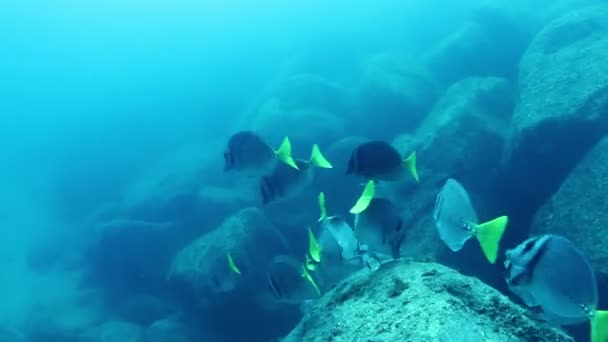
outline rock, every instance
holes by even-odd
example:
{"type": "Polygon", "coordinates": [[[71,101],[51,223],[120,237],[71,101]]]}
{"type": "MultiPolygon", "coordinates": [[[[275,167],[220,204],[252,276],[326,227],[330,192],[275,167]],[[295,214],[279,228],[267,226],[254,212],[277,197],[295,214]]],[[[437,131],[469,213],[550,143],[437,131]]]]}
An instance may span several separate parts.
{"type": "Polygon", "coordinates": [[[510,176],[503,182],[511,197],[519,199],[518,206],[530,211],[530,217],[543,202],[547,199],[584,155],[608,130],[608,61],[608,7],[604,5],[571,12],[553,21],[537,34],[520,61],[518,97],[512,123],[512,133],[506,148],[505,159],[505,173],[510,176]],[[530,179],[535,179],[534,186],[530,186],[530,179]]]}
{"type": "Polygon", "coordinates": [[[175,294],[181,297],[183,309],[187,312],[191,312],[204,329],[215,335],[223,337],[228,340],[267,341],[285,333],[285,328],[300,316],[296,307],[277,307],[273,302],[267,285],[266,270],[271,261],[276,255],[285,254],[288,250],[287,244],[282,235],[263,213],[260,209],[251,207],[243,209],[224,221],[221,225],[200,237],[184,248],[175,256],[168,277],[175,289],[175,294]],[[227,255],[228,251],[242,274],[237,276],[228,266],[227,255]],[[263,329],[251,324],[252,316],[258,321],[274,322],[271,327],[267,326],[263,329]]]}
{"type": "Polygon", "coordinates": [[[137,324],[141,326],[146,326],[167,316],[171,310],[170,306],[160,298],[151,295],[143,294],[133,294],[112,306],[111,307],[113,312],[116,312],[117,316],[124,320],[137,324]]]}
{"type": "Polygon", "coordinates": [[[449,268],[438,264],[407,261],[385,263],[377,272],[361,271],[341,283],[333,290],[324,295],[320,301],[314,305],[292,332],[285,338],[284,342],[297,341],[447,341],[575,341],[562,332],[541,323],[528,316],[525,309],[511,302],[507,297],[473,277],[464,276],[449,268]]]}
{"type": "Polygon", "coordinates": [[[498,76],[508,78],[514,75],[520,57],[531,38],[532,32],[526,21],[521,18],[520,12],[515,13],[507,6],[497,6],[490,4],[486,4],[479,7],[475,12],[472,18],[439,43],[436,47],[429,52],[426,58],[429,70],[433,71],[439,82],[446,86],[468,77],[498,76]]]}
{"type": "MultiPolygon", "coordinates": [[[[471,194],[473,203],[482,220],[500,214],[490,202],[494,197],[493,188],[496,179],[505,137],[504,129],[509,119],[513,93],[508,81],[502,78],[471,78],[456,83],[447,90],[417,131],[415,137],[403,135],[392,143],[405,156],[416,150],[421,184],[416,184],[410,180],[394,184],[385,184],[396,199],[394,203],[404,203],[403,217],[405,225],[408,229],[406,240],[402,246],[402,254],[418,258],[436,258],[447,252],[449,257],[444,261],[453,264],[458,259],[464,260],[467,258],[453,258],[438,237],[432,217],[432,212],[435,201],[435,197],[447,178],[454,178],[461,182],[471,194]]],[[[477,253],[482,253],[474,242],[465,246],[464,252],[471,251],[475,261],[463,263],[462,267],[488,267],[477,253]]]]}
{"type": "Polygon", "coordinates": [[[345,121],[342,117],[324,108],[306,107],[290,109],[286,109],[278,98],[269,98],[258,110],[248,129],[250,129],[261,135],[268,143],[277,148],[285,136],[289,137],[292,143],[294,150],[294,154],[297,158],[308,159],[310,155],[312,144],[316,143],[320,145],[322,149],[326,146],[345,136],[345,121]]]}
{"type": "MultiPolygon", "coordinates": [[[[201,339],[194,337],[191,329],[174,318],[168,318],[156,321],[151,324],[144,330],[142,342],[181,342],[200,341],[201,339]]],[[[207,337],[204,341],[208,341],[207,337]]]]}
{"type": "Polygon", "coordinates": [[[98,224],[94,233],[93,241],[87,253],[88,274],[109,293],[123,295],[126,291],[128,296],[133,293],[155,293],[163,287],[167,270],[174,254],[181,247],[182,242],[177,233],[178,227],[171,222],[161,223],[123,219],[116,219],[111,221],[98,224]]]}
{"type": "Polygon", "coordinates": [[[532,234],[550,233],[564,236],[570,240],[582,250],[589,258],[600,279],[600,283],[608,285],[608,238],[606,231],[608,224],[608,201],[605,196],[608,191],[608,142],[608,138],[603,138],[585,157],[565,180],[553,196],[539,209],[534,218],[532,226],[532,234]]]}
{"type": "Polygon", "coordinates": [[[400,133],[412,131],[422,119],[434,101],[436,92],[434,82],[423,67],[416,60],[395,55],[381,54],[370,59],[365,65],[363,74],[356,92],[360,108],[357,133],[366,136],[379,139],[389,139],[400,133]]]}
{"type": "Polygon", "coordinates": [[[81,341],[83,340],[87,342],[141,342],[142,334],[143,331],[141,327],[132,323],[124,321],[110,321],[104,323],[98,327],[84,334],[81,341]]]}

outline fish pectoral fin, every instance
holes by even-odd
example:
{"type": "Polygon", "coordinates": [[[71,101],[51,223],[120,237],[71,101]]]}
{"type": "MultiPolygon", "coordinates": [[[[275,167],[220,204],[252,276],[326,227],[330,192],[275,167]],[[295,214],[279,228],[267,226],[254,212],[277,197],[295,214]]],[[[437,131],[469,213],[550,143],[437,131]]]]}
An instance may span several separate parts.
{"type": "Polygon", "coordinates": [[[296,163],[292,156],[292,149],[290,141],[288,137],[286,136],[280,146],[276,151],[274,151],[275,155],[279,160],[288,165],[298,170],[299,170],[299,168],[296,163]]]}
{"type": "Polygon", "coordinates": [[[591,342],[608,342],[608,311],[603,311],[597,310],[593,315],[591,319],[591,342]]]}
{"type": "Polygon", "coordinates": [[[419,177],[417,169],[416,157],[416,153],[414,150],[408,157],[403,160],[403,164],[409,171],[413,177],[416,182],[419,183],[419,177]]]}
{"type": "Polygon", "coordinates": [[[312,149],[311,156],[309,162],[312,165],[319,168],[333,168],[332,164],[329,162],[321,152],[320,149],[317,144],[314,144],[312,149]]]}
{"type": "Polygon", "coordinates": [[[358,214],[366,210],[370,204],[375,195],[375,184],[373,180],[367,181],[367,183],[361,195],[354,206],[350,209],[350,213],[354,214],[358,214]]]}
{"type": "Polygon", "coordinates": [[[479,242],[483,252],[490,263],[494,264],[496,261],[498,253],[500,241],[508,223],[508,216],[501,216],[492,220],[475,226],[475,236],[479,242]]]}

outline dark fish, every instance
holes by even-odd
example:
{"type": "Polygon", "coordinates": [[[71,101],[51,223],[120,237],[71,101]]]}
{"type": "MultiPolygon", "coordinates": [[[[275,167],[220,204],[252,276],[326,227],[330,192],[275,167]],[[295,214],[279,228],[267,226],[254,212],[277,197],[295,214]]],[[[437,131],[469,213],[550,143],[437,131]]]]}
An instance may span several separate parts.
{"type": "Polygon", "coordinates": [[[292,304],[299,304],[307,300],[318,298],[320,295],[320,291],[315,281],[305,267],[303,263],[291,257],[282,255],[274,258],[267,271],[267,279],[269,288],[274,295],[275,299],[280,302],[292,304]]]}
{"type": "Polygon", "coordinates": [[[275,167],[277,159],[293,168],[297,168],[295,162],[291,156],[291,145],[287,136],[277,151],[275,150],[256,134],[249,131],[244,131],[235,134],[229,139],[227,148],[224,153],[225,164],[224,169],[226,171],[235,170],[251,176],[260,176],[268,173],[275,167]]]}
{"type": "Polygon", "coordinates": [[[508,222],[507,216],[502,216],[490,221],[480,224],[474,208],[472,205],[468,194],[462,185],[454,179],[448,179],[441,190],[436,197],[436,199],[433,215],[440,237],[445,244],[453,251],[459,251],[469,239],[473,236],[477,238],[483,251],[490,263],[495,263],[497,256],[499,247],[499,243],[508,222]]]}
{"type": "Polygon", "coordinates": [[[521,297],[528,306],[539,306],[542,310],[547,319],[561,325],[575,324],[591,320],[592,342],[608,342],[608,311],[598,311],[598,290],[595,274],[586,256],[566,238],[555,235],[547,234],[528,239],[514,249],[507,250],[505,263],[507,284],[514,293],[521,297]]]}
{"type": "Polygon", "coordinates": [[[351,154],[347,168],[347,174],[353,174],[361,176],[367,179],[389,181],[395,181],[403,179],[408,172],[412,175],[417,183],[419,179],[416,168],[416,156],[414,151],[411,155],[404,159],[398,151],[392,146],[386,142],[382,141],[371,141],[359,145],[351,154]]]}
{"type": "Polygon", "coordinates": [[[308,161],[302,160],[295,160],[297,169],[282,164],[278,164],[270,175],[262,177],[260,183],[260,190],[263,204],[267,204],[271,202],[297,195],[299,193],[311,184],[314,178],[314,167],[325,168],[332,168],[331,164],[327,161],[320,151],[317,145],[314,145],[311,153],[311,157],[308,161]]]}
{"type": "Polygon", "coordinates": [[[399,258],[401,245],[405,237],[405,231],[399,210],[389,200],[382,198],[374,198],[370,202],[366,210],[356,215],[354,228],[355,236],[361,245],[365,245],[370,252],[391,255],[395,258],[399,258]]]}

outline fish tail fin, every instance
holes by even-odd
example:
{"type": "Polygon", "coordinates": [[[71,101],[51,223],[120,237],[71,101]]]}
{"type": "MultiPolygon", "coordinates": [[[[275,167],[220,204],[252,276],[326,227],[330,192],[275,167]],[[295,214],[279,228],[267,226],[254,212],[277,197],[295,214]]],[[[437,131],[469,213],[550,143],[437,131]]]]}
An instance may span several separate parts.
{"type": "Polygon", "coordinates": [[[408,157],[403,160],[403,164],[409,171],[417,183],[419,183],[419,177],[417,169],[416,158],[416,153],[414,150],[408,157]]]}
{"type": "Polygon", "coordinates": [[[314,271],[317,269],[317,265],[311,258],[308,253],[306,254],[305,255],[305,267],[310,271],[314,271]]]}
{"type": "Polygon", "coordinates": [[[296,163],[292,156],[292,149],[290,141],[288,137],[286,136],[279,147],[278,150],[274,151],[275,154],[277,158],[278,159],[284,163],[294,168],[299,170],[299,168],[296,163]]]}
{"type": "Polygon", "coordinates": [[[308,271],[305,265],[303,268],[301,276],[309,282],[313,287],[318,296],[321,296],[321,292],[317,284],[313,278],[308,271]]]}
{"type": "Polygon", "coordinates": [[[318,243],[314,235],[314,234],[310,228],[308,228],[309,245],[309,249],[308,251],[311,258],[314,262],[319,263],[321,262],[321,247],[318,243]]]}
{"type": "Polygon", "coordinates": [[[239,275],[241,275],[241,271],[240,270],[236,265],[230,253],[231,252],[227,252],[227,259],[229,268],[235,273],[239,275]]]}
{"type": "Polygon", "coordinates": [[[327,160],[320,150],[319,146],[316,144],[314,144],[311,152],[311,156],[309,162],[312,165],[316,167],[323,168],[333,168],[332,164],[327,160]]]}
{"type": "Polygon", "coordinates": [[[367,209],[367,208],[371,202],[375,195],[375,184],[373,180],[370,180],[366,185],[361,195],[354,206],[350,209],[350,213],[354,214],[358,214],[362,212],[367,209]]]}
{"type": "Polygon", "coordinates": [[[593,315],[591,319],[591,342],[608,342],[608,311],[603,311],[597,310],[593,315]]]}
{"type": "Polygon", "coordinates": [[[480,224],[476,226],[476,234],[475,234],[486,257],[491,264],[495,263],[497,258],[500,241],[508,223],[508,216],[501,216],[490,221],[480,224]]]}
{"type": "Polygon", "coordinates": [[[320,192],[318,197],[318,201],[320,212],[320,218],[319,216],[318,222],[324,221],[327,217],[327,213],[325,203],[325,197],[324,192],[320,192]]]}

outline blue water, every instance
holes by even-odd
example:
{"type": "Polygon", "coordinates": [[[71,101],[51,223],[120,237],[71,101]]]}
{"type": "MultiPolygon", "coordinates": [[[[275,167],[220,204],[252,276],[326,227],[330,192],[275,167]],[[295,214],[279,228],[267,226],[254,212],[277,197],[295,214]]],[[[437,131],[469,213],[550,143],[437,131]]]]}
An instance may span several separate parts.
{"type": "MultiPolygon", "coordinates": [[[[184,300],[189,291],[169,283],[166,277],[173,256],[188,243],[214,227],[235,211],[235,206],[193,206],[198,190],[208,186],[237,187],[239,183],[223,174],[222,150],[229,136],[248,123],[253,108],[257,108],[273,86],[288,74],[313,75],[347,89],[354,89],[369,58],[385,53],[422,56],[476,14],[481,1],[465,0],[367,1],[339,1],[103,0],[4,0],[0,5],[0,223],[0,341],[11,336],[9,341],[89,341],[107,321],[128,322],[144,329],[157,320],[178,316],[193,342],[208,333],[221,340],[267,341],[286,334],[301,316],[300,307],[283,307],[284,313],[247,318],[232,313],[248,309],[248,296],[229,298],[215,316],[184,300]],[[144,179],[170,179],[180,162],[209,158],[213,167],[202,168],[191,183],[181,184],[179,195],[162,205],[133,209],[127,213],[118,210],[131,196],[147,201],[145,191],[132,190],[144,179]],[[117,219],[170,222],[181,228],[174,235],[142,229],[100,236],[97,222],[117,219]],[[241,335],[233,328],[241,326],[246,335],[241,335]]],[[[414,127],[419,120],[403,115],[400,123],[374,126],[373,113],[366,113],[370,125],[347,132],[342,137],[357,135],[392,140],[401,126],[414,127]]],[[[280,225],[292,241],[301,241],[306,237],[281,218],[280,225]]],[[[346,110],[338,115],[348,128],[356,111],[346,110]]],[[[281,122],[271,129],[273,136],[283,136],[281,122]]],[[[270,213],[297,212],[280,207],[271,207],[270,213]]],[[[144,341],[173,341],[158,334],[144,341]]],[[[503,77],[517,78],[515,71],[506,67],[503,77]]],[[[323,131],[307,125],[311,137],[323,131]]],[[[310,215],[317,215],[314,203],[310,204],[310,215]]]]}

